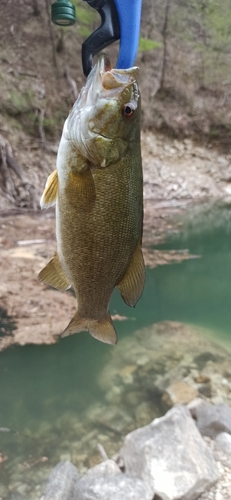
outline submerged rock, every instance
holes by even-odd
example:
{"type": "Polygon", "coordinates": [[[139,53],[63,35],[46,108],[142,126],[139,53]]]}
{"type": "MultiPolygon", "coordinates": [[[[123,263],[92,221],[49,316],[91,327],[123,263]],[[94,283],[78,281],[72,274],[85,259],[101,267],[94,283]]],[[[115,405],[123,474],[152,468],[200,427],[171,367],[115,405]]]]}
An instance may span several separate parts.
{"type": "Polygon", "coordinates": [[[155,393],[162,395],[170,385],[174,380],[174,383],[180,382],[180,380],[184,378],[189,373],[189,369],[186,369],[183,365],[183,368],[179,363],[178,365],[163,375],[161,374],[156,376],[154,382],[153,381],[153,386],[155,393]]]}
{"type": "Polygon", "coordinates": [[[175,404],[186,404],[188,403],[197,397],[198,393],[194,387],[189,386],[189,385],[182,381],[178,381],[174,383],[167,387],[162,397],[162,401],[166,406],[171,407],[175,404]]]}
{"type": "Polygon", "coordinates": [[[142,428],[138,429],[127,435],[120,453],[124,461],[126,472],[133,475],[141,478],[147,484],[150,495],[155,491],[158,496],[164,500],[194,500],[207,488],[214,484],[219,479],[219,472],[215,461],[210,451],[206,446],[187,408],[181,405],[176,405],[163,417],[155,419],[152,423],[142,428]]]}
{"type": "Polygon", "coordinates": [[[130,412],[127,407],[120,405],[114,405],[109,406],[105,405],[101,405],[93,411],[91,413],[88,417],[91,422],[95,425],[102,429],[104,429],[108,432],[112,431],[114,433],[118,436],[125,434],[134,428],[134,421],[130,412]]]}
{"type": "Polygon", "coordinates": [[[41,500],[76,500],[76,487],[79,476],[78,472],[75,466],[71,462],[67,461],[58,463],[51,473],[45,491],[45,493],[41,500]]]}
{"type": "MultiPolygon", "coordinates": [[[[231,380],[230,366],[231,362],[231,354],[226,350],[211,340],[211,334],[208,330],[192,325],[168,321],[164,321],[136,331],[133,335],[122,339],[116,349],[110,353],[110,357],[108,362],[101,372],[98,380],[101,388],[111,401],[116,395],[110,393],[115,386],[119,396],[118,400],[121,404],[123,394],[129,390],[142,392],[142,402],[149,401],[152,393],[155,400],[164,393],[169,386],[177,382],[185,383],[207,397],[216,396],[222,397],[224,401],[231,402],[231,393],[223,383],[223,374],[227,371],[227,381],[231,380]]],[[[181,402],[178,398],[175,402],[181,402]]]]}

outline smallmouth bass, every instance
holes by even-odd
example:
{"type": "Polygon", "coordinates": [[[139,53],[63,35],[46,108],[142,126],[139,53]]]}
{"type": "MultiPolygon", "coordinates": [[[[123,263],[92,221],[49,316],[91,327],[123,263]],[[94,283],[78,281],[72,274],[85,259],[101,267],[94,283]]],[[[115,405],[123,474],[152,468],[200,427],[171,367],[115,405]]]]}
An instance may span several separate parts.
{"type": "Polygon", "coordinates": [[[110,344],[116,344],[117,337],[108,308],[113,290],[117,286],[124,301],[130,306],[134,306],[142,294],[145,278],[145,269],[141,246],[143,215],[143,191],[140,143],[140,97],[137,81],[138,68],[134,67],[126,70],[112,69],[107,56],[102,55],[90,73],[85,85],[65,122],[57,157],[57,168],[48,178],[41,200],[41,209],[56,204],[56,226],[57,250],[51,260],[39,274],[39,280],[60,290],[67,290],[72,285],[75,291],[78,305],[77,311],[62,335],[62,337],[85,330],[97,339],[110,344]]]}

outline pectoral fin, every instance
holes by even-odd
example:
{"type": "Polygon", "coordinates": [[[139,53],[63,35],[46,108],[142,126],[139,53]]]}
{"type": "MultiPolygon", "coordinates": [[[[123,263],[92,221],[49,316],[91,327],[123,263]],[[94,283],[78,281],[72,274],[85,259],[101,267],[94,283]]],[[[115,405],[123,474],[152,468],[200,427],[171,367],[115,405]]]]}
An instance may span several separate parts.
{"type": "Polygon", "coordinates": [[[125,275],[118,285],[117,285],[121,295],[125,303],[130,306],[135,306],[141,295],[144,287],[145,277],[145,266],[142,251],[140,244],[138,244],[132,258],[131,262],[127,271],[125,275]]]}
{"type": "Polygon", "coordinates": [[[41,271],[38,276],[38,279],[44,283],[45,283],[59,290],[67,290],[71,285],[70,281],[68,279],[64,273],[59,260],[57,253],[55,252],[52,258],[49,262],[41,271]]]}
{"type": "Polygon", "coordinates": [[[70,173],[67,180],[65,188],[65,193],[70,203],[74,205],[78,210],[87,211],[91,210],[94,205],[96,196],[94,180],[92,174],[91,170],[89,168],[82,172],[79,173],[73,169],[70,173]]]}
{"type": "Polygon", "coordinates": [[[46,208],[48,208],[54,205],[56,201],[58,190],[58,175],[57,170],[56,168],[49,176],[47,180],[43,194],[41,198],[40,203],[41,209],[46,208]]]}
{"type": "Polygon", "coordinates": [[[77,311],[76,313],[67,327],[61,335],[61,337],[65,337],[75,333],[78,333],[82,331],[88,331],[93,337],[102,342],[109,344],[117,344],[117,337],[116,332],[113,326],[112,320],[110,315],[108,312],[102,319],[98,320],[94,320],[90,319],[82,318],[77,311]]]}

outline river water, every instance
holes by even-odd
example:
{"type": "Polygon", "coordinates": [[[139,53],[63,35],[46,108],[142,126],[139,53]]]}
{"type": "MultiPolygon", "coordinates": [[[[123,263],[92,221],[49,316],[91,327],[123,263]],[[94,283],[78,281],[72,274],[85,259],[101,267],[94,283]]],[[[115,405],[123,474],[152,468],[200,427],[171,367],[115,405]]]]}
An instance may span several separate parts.
{"type": "MultiPolygon", "coordinates": [[[[10,428],[9,432],[0,432],[0,453],[7,458],[0,472],[4,489],[2,498],[19,498],[13,495],[20,481],[20,474],[25,476],[25,468],[17,469],[18,465],[29,462],[32,456],[36,459],[47,456],[53,466],[59,460],[63,442],[66,438],[62,423],[70,414],[78,419],[84,418],[84,412],[97,402],[103,400],[103,394],[97,383],[97,377],[110,356],[111,350],[116,348],[96,341],[84,332],[65,339],[56,344],[41,346],[28,345],[23,347],[14,346],[0,353],[0,428],[10,428]],[[8,489],[10,481],[15,483],[10,497],[8,489]],[[40,435],[47,435],[45,442],[41,447],[40,435]]],[[[230,208],[226,207],[210,213],[209,207],[203,214],[195,209],[184,222],[181,230],[167,235],[164,243],[155,248],[169,250],[174,249],[181,250],[188,249],[190,253],[199,257],[147,270],[146,286],[142,297],[135,309],[130,309],[125,305],[116,290],[113,296],[110,309],[112,314],[116,313],[129,317],[127,321],[117,321],[116,325],[119,341],[124,337],[132,335],[135,330],[156,322],[168,320],[194,324],[208,328],[216,342],[222,343],[231,349],[231,235],[230,208]]]]}

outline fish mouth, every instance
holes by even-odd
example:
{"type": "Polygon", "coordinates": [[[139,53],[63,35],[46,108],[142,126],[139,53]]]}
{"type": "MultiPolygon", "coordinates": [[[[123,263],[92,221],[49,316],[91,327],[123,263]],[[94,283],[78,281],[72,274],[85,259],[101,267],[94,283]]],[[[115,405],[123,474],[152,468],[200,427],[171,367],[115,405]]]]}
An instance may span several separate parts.
{"type": "Polygon", "coordinates": [[[133,67],[126,69],[113,69],[109,57],[105,54],[100,54],[98,61],[92,70],[88,77],[87,84],[88,91],[86,93],[86,104],[94,104],[95,96],[98,94],[107,99],[116,98],[121,92],[124,88],[132,86],[136,80],[139,71],[139,67],[133,67]]]}
{"type": "Polygon", "coordinates": [[[112,90],[118,88],[122,86],[127,86],[133,84],[137,77],[139,71],[139,67],[134,67],[126,69],[112,69],[110,61],[106,54],[102,54],[99,59],[98,64],[98,68],[99,74],[101,78],[103,87],[107,90],[112,90]]]}

